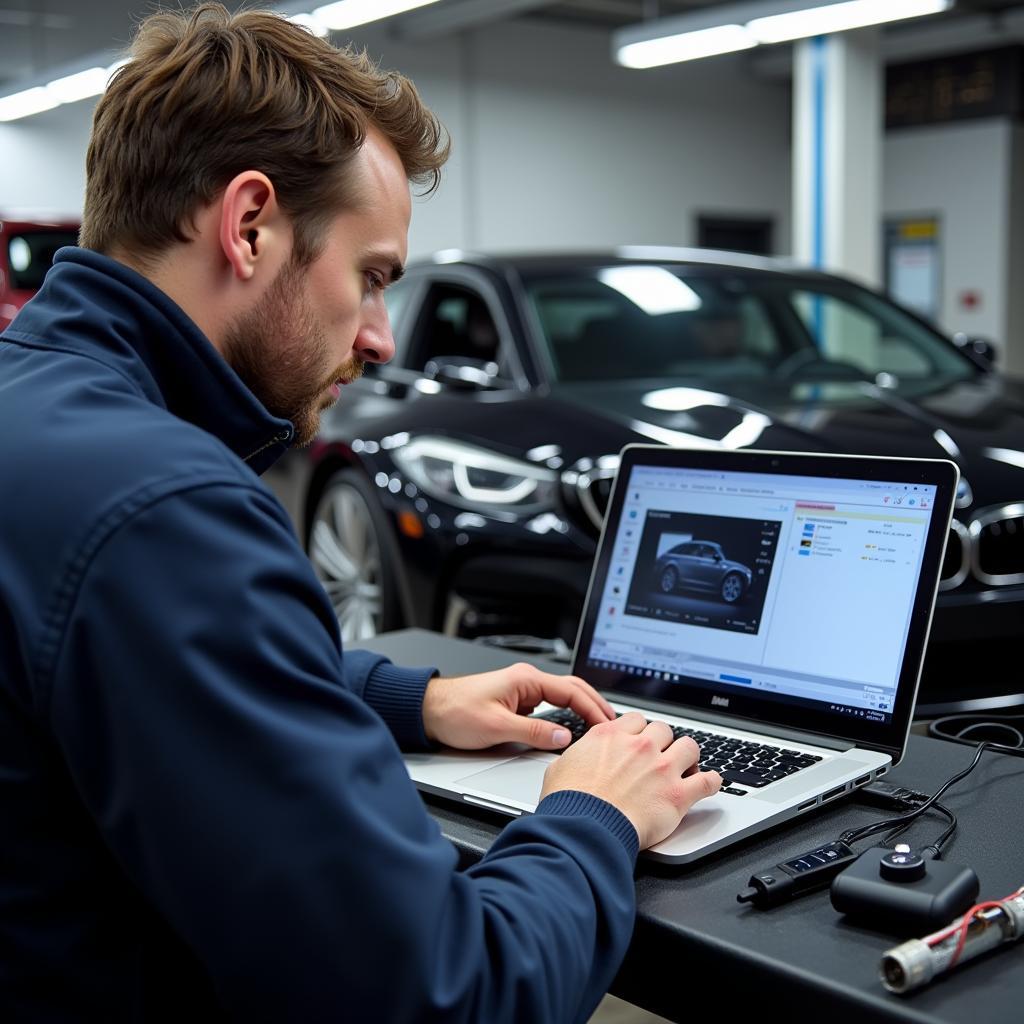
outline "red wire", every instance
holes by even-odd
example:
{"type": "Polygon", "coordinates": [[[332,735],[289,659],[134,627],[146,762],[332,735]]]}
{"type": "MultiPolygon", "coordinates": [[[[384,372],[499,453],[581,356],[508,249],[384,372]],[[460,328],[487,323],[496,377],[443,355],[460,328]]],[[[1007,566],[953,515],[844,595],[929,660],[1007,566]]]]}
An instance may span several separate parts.
{"type": "Polygon", "coordinates": [[[1002,905],[1024,893],[1024,886],[1001,900],[979,903],[968,910],[963,916],[959,922],[932,937],[929,941],[929,946],[934,946],[944,941],[956,932],[960,933],[954,953],[949,964],[950,969],[955,966],[962,953],[967,937],[969,926],[975,915],[982,910],[1002,907],[1002,905]]]}
{"type": "Polygon", "coordinates": [[[960,933],[956,947],[948,966],[951,968],[956,965],[965,945],[970,924],[975,915],[980,911],[987,909],[1000,907],[1004,901],[988,901],[974,906],[966,913],[957,927],[960,933]]]}

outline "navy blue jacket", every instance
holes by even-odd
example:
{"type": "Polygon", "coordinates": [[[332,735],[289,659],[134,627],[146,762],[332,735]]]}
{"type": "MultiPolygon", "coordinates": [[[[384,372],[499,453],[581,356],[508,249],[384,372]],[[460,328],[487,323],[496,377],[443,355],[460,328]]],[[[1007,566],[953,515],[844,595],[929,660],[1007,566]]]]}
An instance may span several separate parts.
{"type": "Polygon", "coordinates": [[[0,1021],[105,1021],[241,1019],[276,1021],[568,1021],[585,1019],[612,979],[630,938],[636,832],[616,808],[581,792],[554,793],[530,816],[510,823],[483,861],[463,871],[405,774],[398,749],[425,745],[420,704],[431,670],[405,670],[367,652],[342,652],[335,617],[283,510],[257,475],[287,448],[292,425],[269,415],[180,308],[140,275],[94,252],[62,249],[42,288],[0,339],[0,1021]]]}

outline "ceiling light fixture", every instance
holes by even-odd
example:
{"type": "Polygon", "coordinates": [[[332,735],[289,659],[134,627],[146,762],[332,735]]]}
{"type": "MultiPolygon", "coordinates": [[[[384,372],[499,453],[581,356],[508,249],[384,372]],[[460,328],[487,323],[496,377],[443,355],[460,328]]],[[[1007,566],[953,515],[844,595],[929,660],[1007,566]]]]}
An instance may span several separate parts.
{"type": "Polygon", "coordinates": [[[736,24],[726,24],[709,28],[666,36],[624,45],[618,50],[617,59],[623,66],[642,69],[749,49],[757,45],[743,26],[736,24]]]}
{"type": "Polygon", "coordinates": [[[0,121],[11,121],[30,116],[56,107],[60,102],[57,98],[44,87],[39,86],[25,90],[0,98],[0,121]]]}
{"type": "Polygon", "coordinates": [[[304,13],[287,16],[287,20],[302,27],[307,29],[319,38],[323,38],[327,36],[330,31],[329,27],[312,14],[304,13]]]}
{"type": "Polygon", "coordinates": [[[0,97],[0,122],[14,121],[52,109],[62,104],[72,103],[104,93],[110,78],[128,61],[121,59],[107,67],[94,66],[82,71],[55,79],[44,85],[32,87],[7,96],[0,97]]]}
{"type": "Polygon", "coordinates": [[[105,91],[111,73],[109,69],[96,66],[84,71],[54,80],[47,84],[46,90],[52,94],[58,103],[71,103],[101,94],[105,91]]]}
{"type": "Polygon", "coordinates": [[[313,19],[332,30],[341,30],[385,18],[437,2],[437,0],[337,0],[337,2],[316,8],[312,13],[313,19]]]}
{"type": "Polygon", "coordinates": [[[950,8],[955,0],[834,0],[830,3],[753,19],[745,26],[758,43],[770,44],[835,33],[890,22],[939,13],[950,8]]]}
{"type": "Polygon", "coordinates": [[[956,0],[757,0],[725,5],[690,14],[649,21],[613,33],[612,49],[617,63],[630,68],[646,68],[749,49],[755,46],[835,33],[863,27],[939,13],[951,8],[956,0]]]}
{"type": "MultiPolygon", "coordinates": [[[[39,85],[40,78],[29,79],[23,84],[30,86],[0,97],[0,122],[14,121],[50,110],[62,104],[72,103],[102,94],[116,71],[127,62],[123,58],[104,68],[98,62],[104,59],[103,54],[93,54],[88,60],[95,65],[39,85]]],[[[295,2],[281,4],[289,21],[302,26],[319,37],[326,37],[331,30],[339,30],[382,19],[433,3],[438,0],[339,0],[308,13],[286,13],[300,6],[295,2]]]]}

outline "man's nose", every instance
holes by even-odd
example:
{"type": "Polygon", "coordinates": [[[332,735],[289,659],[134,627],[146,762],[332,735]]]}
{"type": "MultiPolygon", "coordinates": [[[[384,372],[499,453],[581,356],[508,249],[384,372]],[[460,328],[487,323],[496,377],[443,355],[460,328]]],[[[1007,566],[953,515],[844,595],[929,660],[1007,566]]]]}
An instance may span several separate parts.
{"type": "Polygon", "coordinates": [[[363,361],[375,363],[385,363],[391,360],[395,353],[395,345],[388,317],[385,315],[361,326],[354,345],[354,351],[363,361]]]}

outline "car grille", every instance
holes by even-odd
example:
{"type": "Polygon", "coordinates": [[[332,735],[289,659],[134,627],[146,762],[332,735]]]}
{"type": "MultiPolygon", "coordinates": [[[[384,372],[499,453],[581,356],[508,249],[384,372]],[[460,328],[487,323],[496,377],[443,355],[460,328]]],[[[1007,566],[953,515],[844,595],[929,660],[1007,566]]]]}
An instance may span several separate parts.
{"type": "Polygon", "coordinates": [[[585,460],[563,474],[563,481],[573,494],[574,502],[583,513],[588,524],[598,531],[602,528],[619,460],[617,454],[601,457],[596,463],[591,460],[585,460]]]}
{"type": "Polygon", "coordinates": [[[980,581],[992,585],[1007,585],[1024,583],[1024,504],[1013,504],[990,509],[980,513],[970,526],[970,534],[973,545],[972,569],[974,574],[980,581]]]}

